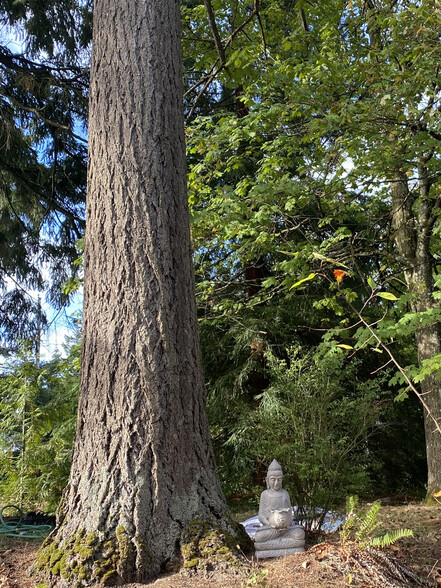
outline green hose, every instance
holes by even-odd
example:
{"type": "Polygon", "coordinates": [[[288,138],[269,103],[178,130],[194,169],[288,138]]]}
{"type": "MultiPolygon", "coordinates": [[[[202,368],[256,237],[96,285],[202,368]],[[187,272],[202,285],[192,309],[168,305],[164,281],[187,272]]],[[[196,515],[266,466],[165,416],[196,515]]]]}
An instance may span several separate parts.
{"type": "Polygon", "coordinates": [[[0,534],[4,534],[8,537],[31,538],[40,539],[45,538],[52,529],[52,525],[26,525],[22,524],[23,514],[20,508],[15,505],[6,505],[0,511],[0,534]],[[6,522],[3,517],[3,512],[10,508],[15,509],[18,513],[18,520],[10,521],[6,522]]]}

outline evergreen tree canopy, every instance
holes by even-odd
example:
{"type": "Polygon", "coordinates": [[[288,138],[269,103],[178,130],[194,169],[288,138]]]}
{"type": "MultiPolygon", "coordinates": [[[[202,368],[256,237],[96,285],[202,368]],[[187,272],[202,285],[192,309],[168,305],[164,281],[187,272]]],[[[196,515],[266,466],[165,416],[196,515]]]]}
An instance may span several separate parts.
{"type": "Polygon", "coordinates": [[[18,339],[33,338],[37,327],[37,303],[27,290],[45,290],[49,301],[59,307],[67,301],[62,286],[74,269],[72,263],[77,256],[74,242],[82,236],[84,226],[85,178],[87,147],[85,137],[87,120],[88,68],[91,16],[89,2],[63,1],[0,2],[1,45],[0,50],[0,346],[4,348],[16,345],[18,339]]]}

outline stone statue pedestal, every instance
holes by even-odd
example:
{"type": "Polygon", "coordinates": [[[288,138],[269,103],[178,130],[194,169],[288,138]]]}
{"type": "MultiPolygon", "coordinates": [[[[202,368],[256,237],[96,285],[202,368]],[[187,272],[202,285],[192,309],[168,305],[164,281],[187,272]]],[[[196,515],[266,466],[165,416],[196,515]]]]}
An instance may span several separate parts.
{"type": "Polygon", "coordinates": [[[301,526],[293,525],[293,515],[289,496],[286,490],[282,489],[282,482],[283,474],[281,465],[274,459],[268,470],[267,479],[267,489],[261,493],[258,517],[262,527],[255,532],[255,542],[256,558],[261,559],[285,556],[305,551],[305,531],[301,526]]]}
{"type": "Polygon", "coordinates": [[[296,553],[300,553],[305,551],[305,530],[301,527],[296,525],[292,525],[285,530],[280,529],[280,535],[264,540],[259,541],[259,534],[265,534],[265,531],[271,531],[263,528],[256,533],[255,549],[257,558],[262,559],[290,555],[296,553]]]}
{"type": "Polygon", "coordinates": [[[256,556],[259,560],[267,558],[275,558],[279,557],[292,555],[296,553],[301,553],[305,551],[304,547],[293,548],[285,549],[277,549],[262,551],[258,551],[256,546],[256,556]]]}

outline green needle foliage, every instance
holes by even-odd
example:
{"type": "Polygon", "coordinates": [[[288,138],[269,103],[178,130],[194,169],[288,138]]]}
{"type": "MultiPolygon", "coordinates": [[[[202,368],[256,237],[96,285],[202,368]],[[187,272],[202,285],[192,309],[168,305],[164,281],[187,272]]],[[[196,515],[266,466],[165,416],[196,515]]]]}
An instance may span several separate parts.
{"type": "Polygon", "coordinates": [[[74,242],[83,235],[84,222],[87,144],[85,139],[87,118],[89,48],[91,24],[89,2],[53,1],[38,2],[25,0],[17,2],[6,0],[0,2],[0,25],[2,34],[0,48],[0,352],[16,348],[19,341],[36,335],[38,305],[26,293],[29,289],[45,291],[49,301],[58,308],[68,302],[68,296],[63,292],[62,285],[76,270],[72,264],[76,256],[74,242]]]}
{"type": "MultiPolygon", "coordinates": [[[[318,353],[309,351],[305,341],[287,350],[277,343],[288,340],[290,328],[289,317],[282,313],[279,320],[265,322],[265,308],[253,324],[247,315],[242,314],[240,323],[233,323],[222,337],[222,323],[207,326],[203,322],[202,335],[208,385],[208,410],[219,473],[227,495],[232,498],[248,497],[256,506],[263,487],[266,469],[273,457],[283,464],[285,472],[284,484],[289,491],[293,502],[304,509],[306,520],[318,519],[317,506],[326,509],[340,507],[348,493],[358,492],[366,494],[377,490],[396,492],[414,486],[418,479],[423,480],[424,471],[414,467],[423,459],[415,454],[424,440],[409,449],[411,457],[406,453],[406,437],[422,417],[417,404],[412,402],[412,412],[393,402],[394,393],[387,390],[388,374],[379,372],[373,377],[366,374],[361,357],[348,363],[345,351],[338,348],[318,353]],[[401,442],[403,450],[397,449],[401,442]]],[[[274,320],[277,314],[272,308],[270,313],[274,320]]]]}
{"type": "Polygon", "coordinates": [[[66,359],[57,357],[37,368],[31,355],[24,349],[15,361],[4,366],[0,382],[0,502],[17,504],[24,510],[55,512],[69,473],[73,441],[75,430],[78,387],[79,361],[79,342],[72,345],[66,359]]]}

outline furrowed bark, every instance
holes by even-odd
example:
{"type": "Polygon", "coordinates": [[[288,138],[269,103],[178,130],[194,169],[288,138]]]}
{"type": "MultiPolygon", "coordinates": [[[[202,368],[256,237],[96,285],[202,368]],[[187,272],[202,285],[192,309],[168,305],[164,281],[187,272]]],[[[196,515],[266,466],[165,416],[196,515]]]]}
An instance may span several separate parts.
{"type": "Polygon", "coordinates": [[[192,521],[202,520],[234,532],[226,517],[227,509],[215,471],[205,411],[205,390],[200,360],[186,190],[181,61],[179,0],[96,0],[94,16],[94,42],[91,75],[87,225],[85,247],[85,290],[82,370],[78,425],[71,476],[59,512],[58,526],[40,554],[37,565],[63,586],[87,585],[99,581],[109,584],[151,580],[179,557],[181,537],[192,521]]]}

